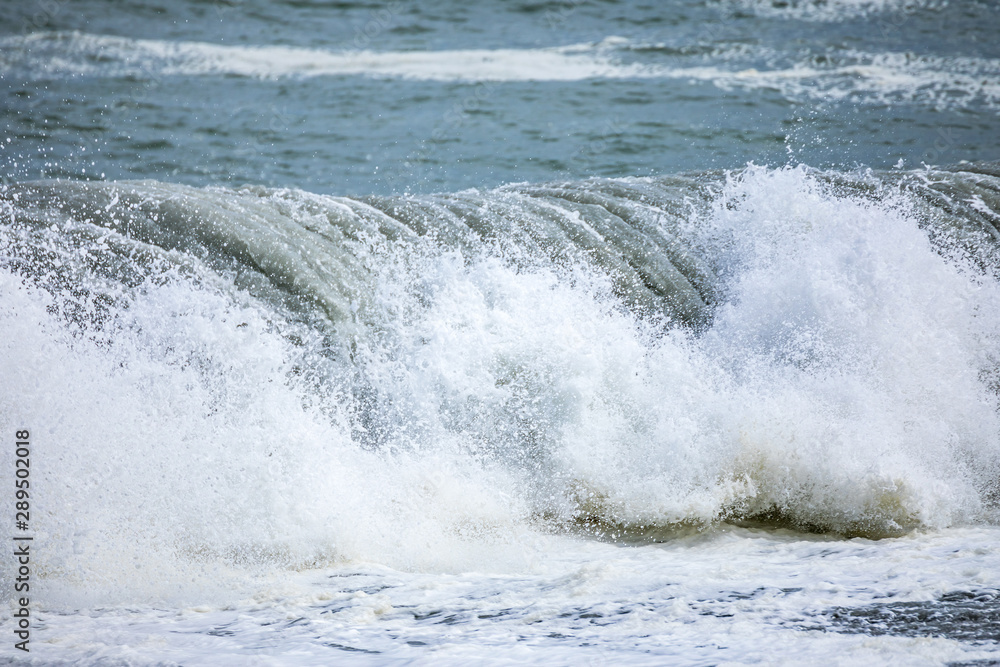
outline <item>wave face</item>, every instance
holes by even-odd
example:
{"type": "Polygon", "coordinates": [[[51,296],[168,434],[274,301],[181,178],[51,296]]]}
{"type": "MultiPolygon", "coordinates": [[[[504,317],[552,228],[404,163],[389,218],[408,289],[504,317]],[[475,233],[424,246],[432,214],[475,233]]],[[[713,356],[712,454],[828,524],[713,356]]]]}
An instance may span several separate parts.
{"type": "Polygon", "coordinates": [[[38,530],[48,546],[39,557],[54,596],[68,583],[117,591],[181,589],[191,579],[363,558],[405,569],[515,568],[540,532],[579,531],[609,540],[657,540],[681,527],[752,521],[876,538],[919,528],[996,521],[1000,473],[1000,257],[1000,168],[986,163],[949,171],[846,173],[760,168],[656,178],[571,181],[434,195],[342,198],[285,189],[194,188],[157,182],[32,182],[4,186],[0,194],[0,320],[3,332],[1,411],[6,427],[31,423],[35,435],[38,530]]]}

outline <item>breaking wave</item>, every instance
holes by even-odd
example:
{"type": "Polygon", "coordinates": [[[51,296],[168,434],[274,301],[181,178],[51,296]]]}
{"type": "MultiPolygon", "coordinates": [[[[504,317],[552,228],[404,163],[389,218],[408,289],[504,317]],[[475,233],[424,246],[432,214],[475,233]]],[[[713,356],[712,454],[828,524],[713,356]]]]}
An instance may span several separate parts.
{"type": "Polygon", "coordinates": [[[0,194],[0,361],[3,428],[31,428],[40,566],[53,591],[64,584],[164,594],[192,579],[359,559],[412,569],[512,568],[531,556],[534,539],[566,531],[615,540],[658,540],[680,528],[746,521],[878,538],[911,530],[996,520],[1000,474],[1000,262],[1000,170],[991,163],[941,171],[848,173],[750,166],[740,172],[526,184],[448,194],[347,198],[260,187],[194,188],[157,182],[34,182],[4,186],[0,194]]]}

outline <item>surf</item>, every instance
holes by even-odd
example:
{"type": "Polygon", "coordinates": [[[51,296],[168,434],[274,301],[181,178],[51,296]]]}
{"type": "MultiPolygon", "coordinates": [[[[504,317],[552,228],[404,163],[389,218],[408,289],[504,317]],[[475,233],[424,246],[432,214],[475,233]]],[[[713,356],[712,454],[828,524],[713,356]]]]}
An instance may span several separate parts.
{"type": "Polygon", "coordinates": [[[794,167],[528,184],[427,195],[336,197],[291,189],[192,187],[159,182],[26,182],[0,189],[2,240],[3,414],[7,422],[51,425],[37,441],[40,528],[50,546],[39,555],[48,586],[156,593],[245,576],[359,560],[420,571],[518,570],[539,540],[563,533],[610,541],[646,542],[729,523],[879,538],[916,530],[996,522],[1000,465],[1000,287],[997,270],[1000,174],[993,163],[943,170],[840,172],[794,167]]]}

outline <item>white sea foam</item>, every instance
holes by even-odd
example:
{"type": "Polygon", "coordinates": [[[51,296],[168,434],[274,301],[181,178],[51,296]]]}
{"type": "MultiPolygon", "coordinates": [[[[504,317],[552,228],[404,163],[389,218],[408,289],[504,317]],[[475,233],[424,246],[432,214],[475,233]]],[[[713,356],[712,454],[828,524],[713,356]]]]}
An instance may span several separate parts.
{"type": "Polygon", "coordinates": [[[28,78],[76,76],[128,76],[156,79],[163,77],[228,75],[270,79],[328,76],[365,76],[463,82],[576,81],[591,79],[682,79],[708,82],[724,88],[773,89],[792,100],[852,101],[883,104],[917,103],[939,108],[961,108],[977,104],[994,107],[1000,104],[1000,60],[984,58],[923,56],[903,53],[869,53],[850,51],[824,55],[823,63],[810,58],[791,63],[783,54],[741,46],[719,48],[705,64],[693,65],[687,60],[644,62],[622,58],[623,52],[641,51],[644,45],[620,38],[609,38],[597,43],[548,48],[445,51],[329,51],[281,46],[228,46],[204,43],[140,40],[72,32],[68,33],[40,33],[0,40],[0,70],[28,78]]]}
{"type": "Polygon", "coordinates": [[[368,51],[331,51],[283,46],[228,46],[204,43],[133,39],[81,33],[39,33],[28,36],[1,40],[7,54],[0,61],[5,68],[24,62],[41,76],[87,75],[152,77],[186,75],[230,75],[263,78],[366,75],[437,81],[573,81],[592,78],[624,78],[650,76],[644,66],[616,63],[593,50],[574,46],[561,48],[386,52],[368,51]]]}
{"type": "MultiPolygon", "coordinates": [[[[5,232],[5,255],[42,248],[50,270],[39,278],[56,296],[4,272],[0,300],[3,427],[32,429],[36,529],[46,545],[37,562],[47,600],[120,601],[207,595],[215,582],[232,591],[290,570],[364,560],[410,571],[529,571],[552,546],[544,531],[583,523],[606,535],[636,535],[768,513],[797,524],[875,536],[989,520],[1000,462],[1000,418],[989,378],[1000,355],[1000,285],[933,249],[907,199],[893,196],[880,203],[834,194],[806,170],[751,168],[728,183],[713,209],[692,219],[687,241],[713,259],[723,300],[710,329],[698,337],[622,311],[606,277],[580,266],[569,274],[555,266],[416,244],[373,244],[366,259],[376,279],[364,333],[353,340],[349,358],[331,359],[324,339],[190,259],[174,266],[179,250],[143,267],[147,276],[135,290],[80,281],[74,272],[121,240],[84,222],[54,218],[26,241],[16,225],[5,232]],[[60,275],[84,290],[64,292],[60,275]]],[[[230,205],[260,208],[259,196],[233,193],[230,205]]],[[[8,201],[7,223],[21,215],[8,201]]],[[[275,193],[279,204],[295,194],[275,193]]]]}
{"type": "Polygon", "coordinates": [[[1000,103],[1000,61],[993,59],[922,56],[900,53],[873,54],[849,51],[841,54],[832,63],[820,65],[808,61],[788,67],[734,69],[731,62],[726,66],[683,67],[670,70],[670,76],[711,82],[725,88],[773,89],[789,99],[808,99],[833,102],[845,100],[889,105],[901,102],[918,103],[941,109],[966,107],[976,104],[994,107],[1000,103]]]}
{"type": "MultiPolygon", "coordinates": [[[[1000,352],[1000,284],[932,245],[919,224],[927,213],[903,193],[861,198],[838,192],[810,170],[749,168],[727,180],[708,208],[693,209],[681,238],[713,263],[720,302],[712,326],[698,336],[625,311],[604,274],[483,247],[482,253],[422,243],[339,240],[374,271],[364,333],[353,333],[346,358],[318,331],[236,285],[238,271],[214,270],[180,248],[164,253],[61,211],[41,215],[21,199],[4,199],[2,254],[9,266],[27,268],[31,281],[0,271],[0,428],[32,432],[33,615],[40,656],[88,665],[115,661],[198,664],[413,660],[579,664],[626,660],[640,664],[823,660],[836,653],[844,664],[992,659],[996,647],[947,636],[857,635],[836,610],[905,601],[942,615],[941,594],[999,591],[994,504],[1000,470],[1000,423],[994,379],[1000,352]],[[732,527],[718,520],[751,518],[761,511],[799,525],[898,537],[876,541],[732,527]],[[665,544],[625,547],[590,539],[586,530],[630,540],[669,539],[665,544]],[[577,525],[585,534],[551,534],[577,525]]],[[[318,230],[322,204],[347,216],[359,203],[289,191],[210,191],[203,193],[268,219],[283,239],[288,214],[318,230]]],[[[510,188],[488,194],[479,216],[515,201],[510,188]]],[[[239,216],[202,220],[221,235],[239,216]]],[[[170,198],[170,185],[148,185],[148,192],[170,198]]],[[[967,621],[961,631],[992,632],[967,621]]],[[[981,196],[971,206],[993,211],[981,196]]]]}
{"type": "MultiPolygon", "coordinates": [[[[36,653],[90,666],[126,659],[131,664],[292,664],[296,665],[416,663],[444,664],[635,665],[772,664],[828,663],[833,655],[839,665],[965,663],[998,659],[994,641],[969,642],[935,634],[917,621],[908,628],[912,634],[879,632],[893,616],[885,613],[867,634],[838,632],[830,621],[831,610],[889,603],[913,605],[911,611],[948,622],[948,610],[934,599],[945,592],[997,590],[1000,561],[995,544],[1000,532],[995,528],[963,528],[876,542],[741,530],[678,537],[667,544],[629,548],[567,540],[552,540],[530,569],[516,575],[403,573],[375,565],[357,564],[302,573],[260,592],[255,598],[223,606],[206,604],[169,610],[138,604],[81,614],[36,612],[45,636],[60,640],[39,647],[36,653]]],[[[989,634],[989,625],[955,619],[959,626],[989,634]]]]}
{"type": "Polygon", "coordinates": [[[510,493],[503,469],[488,473],[468,460],[435,454],[388,457],[353,443],[339,396],[305,395],[287,380],[293,365],[306,362],[285,337],[309,335],[270,314],[188,281],[168,269],[127,298],[112,327],[94,335],[64,325],[50,313],[87,301],[56,302],[4,271],[1,284],[0,328],[4,333],[2,420],[5,427],[31,429],[34,530],[46,547],[32,561],[41,578],[35,590],[52,604],[68,605],[144,599],[175,600],[231,597],[248,577],[360,558],[416,569],[452,570],[476,561],[500,570],[522,563],[522,545],[512,552],[506,539],[524,529],[515,524],[524,513],[521,501],[510,493]]]}
{"type": "Polygon", "coordinates": [[[893,31],[904,25],[913,12],[931,10],[942,10],[948,6],[947,0],[721,0],[720,5],[727,11],[739,10],[752,12],[761,16],[824,22],[840,21],[862,17],[874,18],[885,32],[893,31]]]}

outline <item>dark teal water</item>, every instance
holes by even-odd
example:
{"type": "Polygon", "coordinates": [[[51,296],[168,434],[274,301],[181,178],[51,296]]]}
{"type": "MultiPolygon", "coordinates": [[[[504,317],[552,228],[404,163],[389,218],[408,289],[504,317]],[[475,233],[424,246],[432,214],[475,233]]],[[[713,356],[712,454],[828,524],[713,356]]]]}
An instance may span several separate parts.
{"type": "Polygon", "coordinates": [[[196,185],[255,183],[342,194],[438,191],[558,178],[616,177],[793,162],[835,169],[911,167],[1000,158],[1000,11],[995,3],[885,0],[605,2],[512,2],[480,7],[459,3],[254,2],[7,2],[0,25],[0,74],[3,140],[2,175],[7,181],[40,178],[150,178],[196,185]],[[437,51],[436,63],[403,74],[371,68],[315,72],[315,63],[328,55],[363,51],[400,56],[437,51]],[[149,40],[161,50],[186,42],[224,46],[226,64],[206,73],[197,67],[216,57],[197,53],[173,69],[129,40],[112,48],[94,36],[149,40]],[[620,68],[611,74],[567,73],[534,57],[541,50],[576,45],[582,58],[620,68]],[[302,66],[275,72],[283,57],[270,54],[249,68],[243,46],[280,46],[306,49],[302,66]],[[468,49],[528,53],[498,75],[476,72],[468,49]]]}

